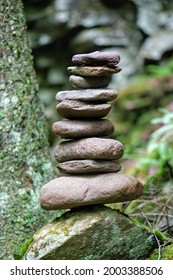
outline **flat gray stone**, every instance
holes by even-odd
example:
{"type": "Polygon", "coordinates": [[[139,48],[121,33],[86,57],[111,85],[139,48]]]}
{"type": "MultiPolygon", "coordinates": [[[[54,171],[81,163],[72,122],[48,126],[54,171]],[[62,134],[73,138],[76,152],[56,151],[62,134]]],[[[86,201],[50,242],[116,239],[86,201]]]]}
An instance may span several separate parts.
{"type": "Polygon", "coordinates": [[[73,139],[78,138],[82,138],[98,136],[107,136],[111,134],[114,130],[114,127],[111,121],[105,119],[101,119],[99,120],[86,121],[84,120],[66,120],[55,122],[52,127],[52,130],[54,134],[59,136],[62,138],[71,138],[73,139]]]}
{"type": "Polygon", "coordinates": [[[98,88],[107,87],[109,84],[111,80],[111,76],[99,77],[84,77],[75,75],[71,75],[69,78],[69,80],[73,87],[81,89],[94,88],[98,88]]]}
{"type": "Polygon", "coordinates": [[[41,197],[40,195],[41,206],[46,210],[53,210],[68,209],[81,206],[96,204],[100,204],[115,203],[129,201],[136,199],[141,196],[143,190],[143,186],[141,182],[135,178],[125,174],[113,173],[105,173],[107,174],[93,175],[85,175],[81,176],[77,175],[65,176],[60,177],[53,180],[44,185],[41,190],[41,197]]]}
{"type": "Polygon", "coordinates": [[[85,119],[98,118],[102,118],[106,116],[110,111],[111,109],[111,105],[107,103],[99,104],[89,103],[80,101],[70,100],[65,100],[61,102],[56,106],[57,111],[62,117],[70,119],[85,119]]]}
{"type": "MultiPolygon", "coordinates": [[[[73,211],[68,211],[59,218],[57,218],[43,227],[34,234],[32,243],[28,247],[22,259],[29,260],[124,260],[143,260],[147,258],[154,249],[158,247],[153,233],[136,223],[126,216],[117,211],[104,206],[100,206],[90,206],[80,209],[73,209],[73,211]]],[[[87,268],[93,268],[92,264],[87,268]]]]}
{"type": "Polygon", "coordinates": [[[57,167],[61,173],[70,174],[83,174],[102,173],[117,172],[121,170],[121,166],[116,162],[111,160],[91,160],[87,159],[89,160],[76,160],[68,161],[61,163],[59,163],[57,167]]]}
{"type": "Polygon", "coordinates": [[[121,70],[122,69],[117,66],[113,67],[115,68],[111,68],[104,66],[75,66],[71,67],[68,67],[67,69],[70,73],[71,74],[76,75],[89,77],[91,76],[102,77],[107,76],[120,72],[121,70]]]}
{"type": "Polygon", "coordinates": [[[104,65],[109,67],[113,67],[118,64],[120,60],[120,56],[118,53],[112,52],[103,52],[95,51],[95,52],[84,54],[79,54],[75,55],[72,57],[72,61],[74,65],[88,65],[92,66],[97,65],[104,65]]]}
{"type": "Polygon", "coordinates": [[[119,141],[111,139],[103,138],[99,138],[94,137],[90,138],[86,138],[78,140],[68,141],[64,141],[60,143],[55,147],[54,154],[56,160],[60,162],[68,161],[77,159],[95,159],[112,160],[116,160],[122,157],[123,153],[123,146],[119,141]]]}
{"type": "Polygon", "coordinates": [[[116,90],[108,89],[82,89],[80,90],[62,91],[58,92],[56,96],[56,100],[59,102],[66,100],[87,101],[93,101],[104,102],[111,101],[117,98],[118,93],[116,90]]]}

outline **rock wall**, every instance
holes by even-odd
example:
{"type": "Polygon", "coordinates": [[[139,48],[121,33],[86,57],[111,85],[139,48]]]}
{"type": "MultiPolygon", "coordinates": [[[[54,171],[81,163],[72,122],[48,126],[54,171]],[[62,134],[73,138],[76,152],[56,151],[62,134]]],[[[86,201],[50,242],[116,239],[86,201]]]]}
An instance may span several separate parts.
{"type": "Polygon", "coordinates": [[[173,16],[173,2],[170,0],[156,0],[150,1],[130,0],[90,0],[86,1],[74,0],[54,0],[50,1],[46,0],[29,1],[24,0],[26,14],[28,25],[28,31],[35,60],[35,65],[40,85],[40,94],[46,106],[46,113],[51,122],[57,120],[54,105],[54,94],[58,90],[70,88],[67,75],[66,68],[69,64],[73,53],[85,53],[97,50],[109,50],[118,51],[122,57],[121,64],[123,69],[123,73],[112,80],[112,85],[116,84],[115,88],[122,89],[140,73],[143,73],[143,69],[146,64],[151,63],[156,64],[172,56],[173,48],[173,16]]]}
{"type": "Polygon", "coordinates": [[[157,0],[151,1],[146,0],[141,2],[140,0],[125,1],[115,1],[93,0],[84,1],[70,0],[55,0],[53,1],[37,1],[37,3],[30,1],[24,1],[29,32],[32,47],[36,56],[36,65],[37,69],[47,70],[53,68],[52,72],[48,71],[47,76],[48,82],[53,85],[55,83],[57,85],[63,83],[64,79],[60,80],[59,69],[70,60],[71,54],[79,52],[87,52],[92,50],[109,48],[118,49],[123,59],[122,63],[130,66],[126,71],[126,75],[135,74],[145,62],[146,60],[159,61],[168,52],[173,50],[173,37],[169,35],[173,33],[172,15],[173,5],[172,1],[157,0]],[[48,58],[44,60],[44,55],[48,58]],[[55,78],[56,73],[58,78],[55,78]]]}

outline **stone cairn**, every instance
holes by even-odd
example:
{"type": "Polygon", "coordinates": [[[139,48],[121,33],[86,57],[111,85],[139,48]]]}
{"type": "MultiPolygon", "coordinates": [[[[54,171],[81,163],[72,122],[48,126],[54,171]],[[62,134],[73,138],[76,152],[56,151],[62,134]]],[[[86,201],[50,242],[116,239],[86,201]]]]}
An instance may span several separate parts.
{"type": "Polygon", "coordinates": [[[58,113],[65,119],[54,123],[52,127],[53,134],[65,139],[56,146],[54,153],[55,158],[58,162],[58,168],[62,175],[43,186],[41,190],[41,206],[47,210],[53,210],[66,209],[88,205],[113,203],[130,201],[136,199],[142,194],[143,186],[139,180],[131,176],[118,173],[121,168],[117,160],[123,156],[123,146],[119,141],[109,138],[114,130],[112,122],[103,118],[110,112],[111,106],[110,101],[116,99],[118,91],[107,88],[111,80],[112,74],[120,72],[121,69],[116,65],[120,62],[120,57],[117,53],[111,52],[95,52],[91,53],[74,55],[71,62],[75,65],[67,68],[71,75],[69,79],[75,90],[61,91],[57,93],[56,98],[58,102],[57,109],[58,113]]]}

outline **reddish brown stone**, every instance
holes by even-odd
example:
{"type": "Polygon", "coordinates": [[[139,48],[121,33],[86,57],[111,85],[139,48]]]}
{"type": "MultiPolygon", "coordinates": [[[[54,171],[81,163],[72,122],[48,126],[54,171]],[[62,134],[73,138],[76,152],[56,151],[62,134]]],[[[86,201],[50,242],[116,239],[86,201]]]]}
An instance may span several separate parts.
{"type": "Polygon", "coordinates": [[[111,121],[103,119],[98,120],[87,121],[81,120],[65,120],[53,123],[52,130],[54,134],[59,136],[63,138],[73,138],[71,139],[99,136],[107,136],[111,134],[114,130],[114,127],[111,121]]]}
{"type": "Polygon", "coordinates": [[[91,160],[87,159],[85,160],[76,160],[68,161],[61,163],[59,163],[57,167],[61,173],[72,174],[86,174],[101,173],[105,173],[116,172],[120,171],[121,167],[117,162],[110,160],[91,160]]]}
{"type": "Polygon", "coordinates": [[[95,102],[105,102],[115,100],[118,94],[119,93],[115,90],[109,89],[83,89],[79,90],[75,90],[63,91],[58,92],[56,96],[56,100],[59,102],[66,100],[82,101],[95,102]]]}
{"type": "Polygon", "coordinates": [[[95,52],[84,54],[79,54],[75,55],[72,57],[72,61],[74,64],[75,65],[92,65],[90,66],[99,65],[104,65],[109,67],[113,67],[120,62],[120,57],[118,53],[112,52],[103,52],[95,51],[95,52]]]}
{"type": "Polygon", "coordinates": [[[79,101],[68,100],[64,100],[57,105],[56,108],[58,112],[62,117],[70,119],[80,119],[85,118],[83,119],[101,118],[105,117],[109,112],[111,109],[111,105],[107,103],[100,104],[94,103],[90,103],[79,101]]]}
{"type": "Polygon", "coordinates": [[[53,180],[48,183],[42,187],[41,192],[41,205],[44,209],[49,210],[54,210],[67,209],[86,205],[97,204],[115,203],[120,202],[130,201],[136,199],[141,196],[143,190],[143,186],[141,182],[135,178],[124,174],[112,173],[105,174],[98,175],[68,176],[63,176],[53,180]]]}
{"type": "Polygon", "coordinates": [[[108,86],[111,80],[111,76],[97,77],[84,77],[75,75],[71,75],[69,78],[69,80],[73,87],[81,89],[98,88],[103,88],[108,86]]]}
{"type": "Polygon", "coordinates": [[[77,159],[97,159],[112,160],[116,160],[122,157],[123,153],[123,146],[119,141],[111,139],[103,138],[99,138],[93,137],[91,138],[86,138],[78,140],[68,141],[64,141],[58,144],[55,149],[54,154],[55,157],[57,161],[61,162],[73,160],[77,159]]]}

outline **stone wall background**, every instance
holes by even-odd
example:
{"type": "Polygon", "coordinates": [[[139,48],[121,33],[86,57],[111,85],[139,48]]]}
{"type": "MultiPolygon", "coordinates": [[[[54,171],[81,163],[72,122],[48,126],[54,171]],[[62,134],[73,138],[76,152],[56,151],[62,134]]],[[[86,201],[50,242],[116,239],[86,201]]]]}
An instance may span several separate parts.
{"type": "MultiPolygon", "coordinates": [[[[142,82],[141,78],[144,74],[149,76],[146,66],[150,64],[159,65],[163,65],[172,59],[173,55],[173,4],[172,0],[155,0],[151,1],[147,0],[142,1],[138,0],[89,0],[85,1],[75,0],[23,0],[27,19],[28,31],[35,61],[35,66],[40,86],[40,95],[45,105],[45,112],[49,121],[49,126],[59,118],[56,113],[55,108],[55,95],[57,91],[70,88],[66,67],[71,65],[71,58],[74,54],[79,53],[91,52],[96,50],[107,51],[105,50],[118,51],[122,57],[120,65],[124,68],[121,73],[114,76],[110,87],[117,88],[121,95],[110,117],[118,123],[116,133],[120,135],[127,132],[131,133],[132,125],[136,124],[136,128],[141,125],[147,128],[153,113],[157,115],[156,110],[160,107],[166,106],[171,103],[170,91],[173,87],[172,80],[165,83],[169,90],[163,90],[161,84],[142,82]],[[142,125],[139,120],[142,114],[142,125]],[[150,118],[147,112],[151,113],[150,118]]],[[[53,144],[54,138],[50,130],[50,143],[53,144]]]]}

